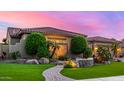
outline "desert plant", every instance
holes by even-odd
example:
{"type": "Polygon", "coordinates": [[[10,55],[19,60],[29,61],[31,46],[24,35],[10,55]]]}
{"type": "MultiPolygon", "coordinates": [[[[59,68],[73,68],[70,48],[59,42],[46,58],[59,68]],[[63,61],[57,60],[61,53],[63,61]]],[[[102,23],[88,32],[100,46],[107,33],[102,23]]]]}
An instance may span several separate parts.
{"type": "Polygon", "coordinates": [[[85,48],[85,51],[83,53],[83,57],[86,58],[91,57],[92,56],[92,52],[91,48],[85,48]]]}
{"type": "Polygon", "coordinates": [[[117,43],[113,43],[111,47],[112,47],[113,55],[113,57],[117,57],[117,49],[119,48],[119,44],[116,42],[117,43]]]}
{"type": "Polygon", "coordinates": [[[55,42],[49,42],[49,44],[47,44],[47,48],[48,47],[50,51],[49,51],[50,53],[51,51],[50,58],[54,58],[52,57],[54,56],[57,49],[59,49],[59,44],[55,42]]]}
{"type": "Polygon", "coordinates": [[[41,33],[38,33],[34,32],[29,35],[28,36],[26,39],[26,46],[25,44],[26,53],[30,55],[36,55],[38,51],[39,46],[45,46],[46,44],[46,40],[45,36],[41,33]]]}
{"type": "Polygon", "coordinates": [[[16,59],[22,55],[19,53],[21,52],[18,51],[10,53],[10,56],[14,59],[16,59]]]}
{"type": "Polygon", "coordinates": [[[72,38],[71,43],[71,52],[74,54],[79,54],[84,52],[85,48],[89,47],[88,46],[88,44],[86,38],[82,36],[76,36],[72,38]]]}
{"type": "Polygon", "coordinates": [[[111,59],[111,54],[109,50],[107,49],[109,48],[103,47],[99,47],[97,51],[98,56],[98,60],[101,62],[108,61],[111,59]]]}
{"type": "Polygon", "coordinates": [[[77,65],[73,60],[69,59],[67,60],[69,61],[65,61],[64,66],[64,68],[73,68],[77,67],[77,65]]]}

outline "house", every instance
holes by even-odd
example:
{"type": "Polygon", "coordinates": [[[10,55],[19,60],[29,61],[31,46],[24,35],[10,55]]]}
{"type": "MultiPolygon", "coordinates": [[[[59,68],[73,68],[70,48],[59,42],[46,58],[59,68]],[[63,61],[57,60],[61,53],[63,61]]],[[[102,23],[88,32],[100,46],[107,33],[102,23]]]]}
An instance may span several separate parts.
{"type": "Polygon", "coordinates": [[[6,52],[8,56],[10,54],[8,53],[19,51],[21,55],[21,57],[30,57],[26,54],[25,49],[25,40],[28,34],[30,34],[32,32],[40,32],[44,34],[47,40],[49,40],[57,43],[58,45],[59,43],[59,49],[56,50],[55,55],[56,57],[60,56],[64,56],[66,54],[70,54],[70,42],[72,37],[78,35],[85,36],[88,40],[88,43],[90,48],[92,48],[93,52],[93,54],[95,54],[99,46],[107,46],[111,48],[111,45],[116,42],[119,42],[121,46],[123,45],[121,41],[121,43],[118,41],[114,39],[111,39],[103,37],[98,36],[94,37],[88,37],[88,39],[87,37],[87,35],[77,33],[69,31],[64,30],[51,27],[47,27],[33,28],[20,28],[8,27],[7,31],[7,35],[5,40],[4,38],[5,44],[4,46],[4,44],[0,44],[0,54],[1,56],[2,52],[6,52]]]}
{"type": "MultiPolygon", "coordinates": [[[[88,40],[90,49],[91,47],[93,51],[93,54],[96,54],[96,52],[99,46],[107,46],[111,51],[112,47],[112,44],[118,42],[116,43],[120,43],[120,41],[116,41],[118,40],[112,38],[112,39],[98,36],[94,37],[89,37],[88,40]]],[[[120,52],[117,54],[120,54],[121,51],[117,51],[120,52]]],[[[118,48],[118,50],[119,50],[119,49],[118,48]]]]}
{"type": "Polygon", "coordinates": [[[124,55],[124,39],[122,39],[119,44],[121,48],[121,53],[123,57],[124,55]]]}
{"type": "Polygon", "coordinates": [[[28,34],[30,34],[32,32],[40,32],[44,34],[47,40],[49,40],[55,42],[59,44],[59,49],[56,50],[55,55],[56,57],[66,55],[64,54],[68,54],[70,53],[69,49],[70,51],[70,42],[72,37],[77,35],[81,35],[85,37],[87,37],[86,35],[73,32],[68,31],[55,28],[51,27],[47,27],[35,28],[18,28],[8,27],[7,33],[6,42],[7,43],[9,47],[8,52],[9,50],[9,53],[13,52],[18,51],[20,52],[22,57],[26,57],[28,56],[25,52],[25,40],[28,34]]]}

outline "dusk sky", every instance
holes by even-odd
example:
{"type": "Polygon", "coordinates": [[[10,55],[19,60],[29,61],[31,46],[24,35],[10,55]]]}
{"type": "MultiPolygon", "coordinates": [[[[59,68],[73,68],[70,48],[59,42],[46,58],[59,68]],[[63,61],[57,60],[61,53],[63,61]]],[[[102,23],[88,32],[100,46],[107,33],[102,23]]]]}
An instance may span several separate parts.
{"type": "Polygon", "coordinates": [[[89,36],[101,36],[109,38],[114,38],[118,40],[120,40],[124,38],[124,12],[80,12],[74,11],[76,12],[0,12],[0,43],[5,36],[6,38],[7,27],[17,27],[21,28],[40,27],[53,27],[62,29],[67,30],[74,32],[83,33],[89,36]]]}

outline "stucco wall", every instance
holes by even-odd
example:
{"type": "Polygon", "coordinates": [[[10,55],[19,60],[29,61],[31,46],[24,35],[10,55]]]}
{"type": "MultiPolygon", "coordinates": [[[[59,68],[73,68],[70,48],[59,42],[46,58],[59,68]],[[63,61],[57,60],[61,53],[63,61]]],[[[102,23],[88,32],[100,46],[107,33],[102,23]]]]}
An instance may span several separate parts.
{"type": "Polygon", "coordinates": [[[7,45],[3,45],[1,42],[0,47],[0,57],[4,51],[7,55],[8,58],[9,56],[9,46],[7,45]]]}
{"type": "Polygon", "coordinates": [[[15,52],[19,51],[21,55],[21,57],[24,57],[22,58],[27,57],[26,53],[25,52],[25,38],[22,38],[19,43],[17,43],[14,45],[9,45],[9,53],[15,52]]]}
{"type": "MultiPolygon", "coordinates": [[[[15,44],[16,45],[9,45],[9,53],[19,51],[21,53],[21,57],[25,58],[26,57],[30,57],[30,56],[26,54],[25,49],[25,41],[28,34],[24,34],[21,38],[20,42],[15,44]]],[[[67,44],[67,48],[69,48],[63,52],[67,51],[68,55],[70,53],[70,49],[71,37],[67,37],[59,35],[50,35],[46,34],[48,35],[44,35],[48,38],[46,39],[51,38],[51,40],[54,39],[52,40],[57,40],[56,42],[59,43],[63,43],[67,44]],[[56,39],[58,38],[58,40],[56,39]]]]}
{"type": "Polygon", "coordinates": [[[20,42],[20,39],[16,38],[11,38],[11,45],[15,45],[15,44],[20,42]]]}
{"type": "Polygon", "coordinates": [[[2,45],[2,52],[4,52],[8,55],[6,56],[9,57],[9,45],[2,45]]]}
{"type": "Polygon", "coordinates": [[[2,44],[0,42],[0,55],[2,55],[2,44]]]}

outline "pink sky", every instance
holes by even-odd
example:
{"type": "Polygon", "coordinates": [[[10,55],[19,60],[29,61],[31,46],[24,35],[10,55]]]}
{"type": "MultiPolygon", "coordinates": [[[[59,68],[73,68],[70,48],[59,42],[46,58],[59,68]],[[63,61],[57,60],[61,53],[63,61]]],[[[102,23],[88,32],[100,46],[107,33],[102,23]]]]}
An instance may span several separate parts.
{"type": "Polygon", "coordinates": [[[83,12],[83,11],[78,12],[72,11],[74,12],[40,12],[36,11],[38,12],[0,12],[0,43],[5,36],[6,38],[7,27],[11,27],[9,26],[16,27],[24,28],[29,27],[45,27],[47,26],[54,27],[62,29],[69,30],[73,32],[76,32],[83,33],[89,36],[102,36],[110,38],[114,38],[120,40],[124,38],[124,12],[83,12]]]}

